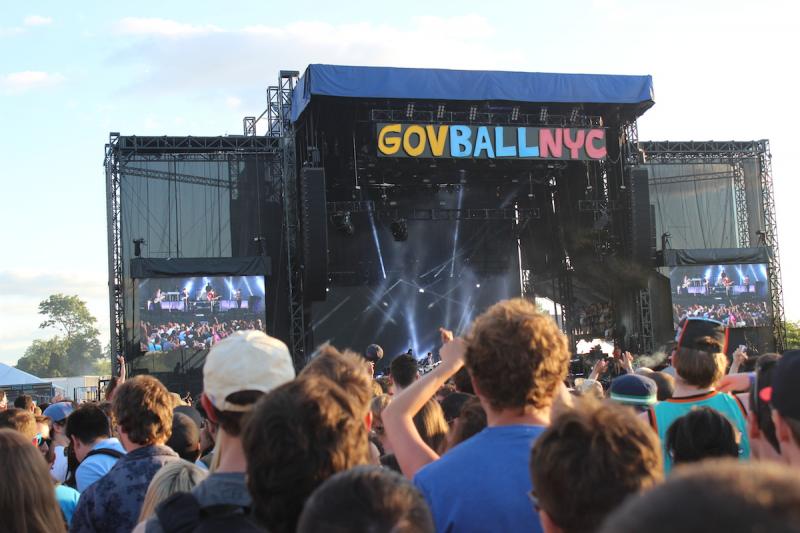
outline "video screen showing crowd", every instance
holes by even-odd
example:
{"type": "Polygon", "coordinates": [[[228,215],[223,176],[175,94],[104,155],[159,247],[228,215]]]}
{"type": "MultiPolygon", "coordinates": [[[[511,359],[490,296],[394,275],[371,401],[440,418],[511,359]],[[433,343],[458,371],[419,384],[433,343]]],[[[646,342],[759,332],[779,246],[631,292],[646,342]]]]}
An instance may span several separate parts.
{"type": "Polygon", "coordinates": [[[139,319],[139,344],[142,352],[168,352],[186,348],[207,349],[236,331],[257,329],[264,332],[265,314],[265,282],[263,276],[229,276],[225,277],[160,278],[143,279],[138,283],[137,296],[139,319]]]}
{"type": "Polygon", "coordinates": [[[767,267],[763,264],[730,264],[725,265],[683,266],[671,268],[670,281],[672,293],[673,319],[676,325],[686,318],[705,318],[718,321],[731,328],[770,326],[771,316],[769,305],[767,267]]]}

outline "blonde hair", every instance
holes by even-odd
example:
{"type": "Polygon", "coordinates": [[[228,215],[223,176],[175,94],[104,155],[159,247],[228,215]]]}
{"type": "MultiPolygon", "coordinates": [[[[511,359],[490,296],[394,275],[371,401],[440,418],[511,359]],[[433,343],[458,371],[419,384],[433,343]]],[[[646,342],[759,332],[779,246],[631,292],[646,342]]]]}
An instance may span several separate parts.
{"type": "Polygon", "coordinates": [[[175,493],[189,492],[206,478],[208,473],[196,465],[184,460],[167,463],[157,472],[151,481],[145,496],[142,508],[139,517],[139,522],[145,521],[155,514],[155,510],[159,504],[175,493]]]}
{"type": "Polygon", "coordinates": [[[0,470],[3,476],[3,481],[0,485],[0,515],[3,519],[0,523],[0,531],[5,532],[24,531],[34,533],[65,532],[64,522],[55,497],[54,488],[48,466],[38,448],[32,445],[30,439],[14,430],[0,428],[0,470]]]}

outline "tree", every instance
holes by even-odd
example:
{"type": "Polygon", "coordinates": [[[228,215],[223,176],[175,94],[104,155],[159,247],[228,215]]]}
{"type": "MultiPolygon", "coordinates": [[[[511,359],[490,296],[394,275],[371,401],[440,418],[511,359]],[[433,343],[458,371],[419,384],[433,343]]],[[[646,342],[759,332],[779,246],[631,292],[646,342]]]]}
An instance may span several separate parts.
{"type": "Polygon", "coordinates": [[[66,296],[62,294],[56,294],[39,303],[39,312],[47,318],[39,325],[42,329],[53,327],[62,334],[46,340],[35,340],[18,361],[16,367],[21,370],[40,376],[51,377],[58,377],[91,374],[95,372],[95,366],[102,358],[102,348],[98,338],[99,332],[95,326],[96,318],[89,312],[85,302],[76,296],[66,296]]]}
{"type": "Polygon", "coordinates": [[[69,338],[78,335],[84,335],[88,337],[97,337],[100,333],[93,325],[98,321],[91,314],[83,301],[76,295],[68,296],[58,293],[39,303],[39,314],[45,315],[47,319],[40,324],[40,328],[54,327],[60,330],[69,338]]]}
{"type": "Polygon", "coordinates": [[[792,349],[800,349],[800,322],[796,321],[787,321],[784,323],[786,330],[786,335],[784,345],[785,350],[792,349]]]}

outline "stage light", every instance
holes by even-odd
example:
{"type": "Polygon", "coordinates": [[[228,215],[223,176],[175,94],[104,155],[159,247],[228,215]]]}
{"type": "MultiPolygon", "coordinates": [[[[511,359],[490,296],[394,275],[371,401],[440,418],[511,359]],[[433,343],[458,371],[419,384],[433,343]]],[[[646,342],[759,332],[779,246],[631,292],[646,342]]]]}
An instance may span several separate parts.
{"type": "Polygon", "coordinates": [[[511,114],[511,118],[510,116],[511,121],[515,121],[518,120],[519,116],[519,106],[514,106],[512,109],[511,114]]]}
{"type": "Polygon", "coordinates": [[[330,292],[330,288],[328,287],[326,287],[326,293],[329,293],[330,292]]]}
{"type": "Polygon", "coordinates": [[[134,253],[135,257],[140,257],[141,255],[141,247],[144,243],[145,245],[145,240],[143,238],[133,239],[134,249],[134,253]]]}
{"type": "Polygon", "coordinates": [[[408,238],[408,232],[407,221],[402,218],[392,221],[390,226],[391,232],[395,241],[401,242],[402,241],[406,241],[408,238]]]}
{"type": "Polygon", "coordinates": [[[348,210],[344,212],[340,212],[333,215],[333,222],[336,229],[343,233],[347,235],[354,235],[355,229],[351,218],[351,214],[348,210]]]}
{"type": "Polygon", "coordinates": [[[543,106],[540,110],[540,115],[539,119],[540,123],[544,123],[543,124],[547,122],[548,114],[548,108],[543,106]]]}
{"type": "Polygon", "coordinates": [[[419,288],[418,291],[420,293],[425,293],[425,289],[423,288],[419,288]]]}
{"type": "Polygon", "coordinates": [[[408,118],[412,118],[413,116],[415,104],[413,102],[408,104],[407,103],[406,112],[406,117],[408,118]]]}
{"type": "Polygon", "coordinates": [[[480,282],[479,284],[478,282],[475,286],[476,288],[480,288],[481,286],[480,282]]]}
{"type": "Polygon", "coordinates": [[[476,120],[477,114],[477,106],[473,105],[474,106],[470,106],[469,113],[469,120],[472,121],[476,120]]]}
{"type": "Polygon", "coordinates": [[[436,114],[437,119],[442,119],[444,118],[445,110],[445,105],[443,104],[439,104],[437,108],[437,116],[436,114]]]}

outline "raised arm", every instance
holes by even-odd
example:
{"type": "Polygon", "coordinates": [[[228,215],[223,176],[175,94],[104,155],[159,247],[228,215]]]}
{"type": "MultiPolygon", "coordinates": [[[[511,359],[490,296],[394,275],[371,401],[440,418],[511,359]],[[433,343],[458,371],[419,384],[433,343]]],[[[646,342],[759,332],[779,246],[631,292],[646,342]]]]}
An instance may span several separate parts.
{"type": "Polygon", "coordinates": [[[392,445],[396,458],[403,474],[410,479],[425,465],[438,459],[440,455],[423,441],[413,422],[413,418],[425,404],[449,378],[462,368],[466,346],[462,338],[454,338],[451,332],[441,329],[443,345],[440,351],[442,363],[413,383],[396,396],[383,412],[382,417],[387,436],[392,445]]]}

